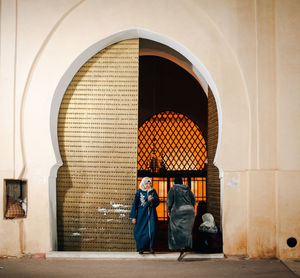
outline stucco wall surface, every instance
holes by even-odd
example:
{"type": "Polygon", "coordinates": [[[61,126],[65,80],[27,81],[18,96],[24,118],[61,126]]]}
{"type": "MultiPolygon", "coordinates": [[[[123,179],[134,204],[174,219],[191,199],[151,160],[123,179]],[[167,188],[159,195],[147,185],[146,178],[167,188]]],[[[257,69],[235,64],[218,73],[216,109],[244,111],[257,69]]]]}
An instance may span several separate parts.
{"type": "Polygon", "coordinates": [[[277,242],[277,253],[279,257],[292,259],[296,257],[300,258],[300,225],[300,207],[299,203],[300,191],[299,183],[300,165],[300,133],[298,128],[300,116],[300,83],[299,79],[300,69],[300,30],[299,26],[300,20],[300,2],[296,0],[289,1],[287,6],[285,1],[276,0],[276,7],[275,20],[276,28],[276,64],[277,70],[276,74],[277,94],[277,119],[278,173],[276,173],[277,197],[277,231],[278,235],[277,242]],[[287,247],[286,240],[291,237],[297,238],[298,244],[293,248],[287,247]]]}
{"type": "MultiPolygon", "coordinates": [[[[93,54],[115,41],[141,36],[167,44],[185,56],[194,66],[195,72],[200,69],[214,93],[218,103],[221,131],[216,161],[221,170],[223,224],[224,234],[224,252],[228,254],[247,254],[254,257],[300,258],[299,244],[293,249],[286,246],[286,239],[292,235],[300,241],[299,216],[300,206],[297,202],[286,204],[291,197],[299,196],[299,141],[300,133],[296,127],[299,116],[300,97],[297,93],[299,86],[299,40],[300,2],[296,0],[241,1],[237,0],[159,1],[131,0],[125,1],[67,0],[39,1],[33,0],[19,1],[1,0],[1,116],[4,120],[1,124],[1,153],[0,170],[1,178],[24,178],[28,180],[28,217],[23,220],[0,220],[2,240],[0,246],[0,254],[20,255],[20,253],[48,252],[55,246],[55,167],[61,162],[53,141],[55,125],[49,126],[54,121],[64,88],[81,65],[93,54]]],[[[3,205],[0,210],[3,216],[3,205]]]]}

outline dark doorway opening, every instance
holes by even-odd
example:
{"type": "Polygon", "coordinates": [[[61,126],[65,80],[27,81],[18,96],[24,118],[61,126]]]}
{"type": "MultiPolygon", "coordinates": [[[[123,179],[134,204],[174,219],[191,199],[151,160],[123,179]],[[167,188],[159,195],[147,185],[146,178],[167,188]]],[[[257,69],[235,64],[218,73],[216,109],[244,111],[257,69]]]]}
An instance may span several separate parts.
{"type": "Polygon", "coordinates": [[[190,186],[196,197],[196,209],[198,201],[206,201],[206,189],[207,137],[208,101],[205,93],[197,80],[180,66],[166,59],[155,56],[140,56],[139,63],[139,129],[138,152],[138,184],[142,177],[148,176],[152,178],[153,184],[160,198],[161,203],[157,210],[159,219],[159,229],[156,247],[157,251],[168,251],[168,219],[166,211],[166,200],[168,191],[173,184],[174,177],[179,176],[183,177],[184,183],[190,186]]]}

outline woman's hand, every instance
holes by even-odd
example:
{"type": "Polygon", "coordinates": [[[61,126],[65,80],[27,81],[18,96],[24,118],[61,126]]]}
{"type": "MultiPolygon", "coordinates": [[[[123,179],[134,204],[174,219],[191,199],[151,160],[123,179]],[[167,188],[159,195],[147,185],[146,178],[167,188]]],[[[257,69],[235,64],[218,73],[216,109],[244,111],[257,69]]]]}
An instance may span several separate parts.
{"type": "Polygon", "coordinates": [[[136,224],[136,219],[132,219],[132,223],[135,224],[136,224]]]}
{"type": "Polygon", "coordinates": [[[171,213],[169,212],[167,213],[169,218],[171,217],[171,213]]]}
{"type": "Polygon", "coordinates": [[[155,198],[151,195],[148,196],[148,201],[150,202],[155,198]]]}

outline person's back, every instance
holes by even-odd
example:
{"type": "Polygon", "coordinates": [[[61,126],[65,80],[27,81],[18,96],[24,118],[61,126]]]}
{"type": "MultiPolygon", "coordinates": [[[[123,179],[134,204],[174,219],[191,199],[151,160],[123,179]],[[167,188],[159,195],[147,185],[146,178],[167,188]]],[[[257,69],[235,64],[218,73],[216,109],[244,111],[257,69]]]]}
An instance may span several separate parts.
{"type": "Polygon", "coordinates": [[[168,193],[167,202],[167,206],[168,214],[170,218],[169,225],[169,232],[168,237],[169,249],[174,250],[183,250],[192,248],[192,230],[194,222],[195,215],[194,208],[195,202],[195,198],[189,187],[182,184],[181,178],[175,178],[175,183],[168,193]]]}
{"type": "Polygon", "coordinates": [[[172,188],[173,191],[174,189],[174,206],[178,208],[181,206],[187,205],[191,205],[194,206],[195,204],[195,199],[193,194],[188,186],[180,184],[174,184],[172,188]]]}
{"type": "Polygon", "coordinates": [[[215,223],[213,215],[210,213],[206,213],[202,216],[203,222],[199,227],[198,230],[198,250],[196,250],[196,251],[208,253],[216,253],[221,252],[222,248],[222,235],[219,230],[216,224],[215,223]]]}

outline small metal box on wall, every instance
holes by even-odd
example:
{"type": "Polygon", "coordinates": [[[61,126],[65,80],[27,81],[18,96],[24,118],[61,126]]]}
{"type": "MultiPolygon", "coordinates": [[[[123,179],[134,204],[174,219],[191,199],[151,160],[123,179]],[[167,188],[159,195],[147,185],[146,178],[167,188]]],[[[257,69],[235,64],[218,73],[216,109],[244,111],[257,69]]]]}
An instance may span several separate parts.
{"type": "Polygon", "coordinates": [[[26,180],[14,179],[5,179],[4,182],[5,201],[4,202],[4,218],[7,219],[23,218],[26,217],[27,209],[27,182],[26,180]]]}

